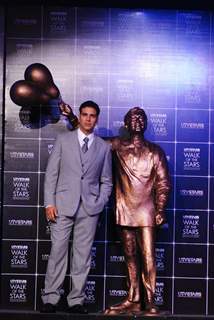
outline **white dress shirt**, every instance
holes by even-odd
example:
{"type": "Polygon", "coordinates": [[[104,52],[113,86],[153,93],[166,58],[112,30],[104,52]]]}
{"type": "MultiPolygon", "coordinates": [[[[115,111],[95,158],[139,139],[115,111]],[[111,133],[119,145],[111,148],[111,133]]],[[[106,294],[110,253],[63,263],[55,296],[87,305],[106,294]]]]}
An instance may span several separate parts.
{"type": "Polygon", "coordinates": [[[92,132],[91,134],[87,135],[84,134],[80,129],[79,127],[77,130],[78,139],[81,149],[82,147],[85,142],[84,143],[84,139],[86,136],[89,140],[88,141],[88,147],[89,149],[94,139],[94,133],[92,132]]]}

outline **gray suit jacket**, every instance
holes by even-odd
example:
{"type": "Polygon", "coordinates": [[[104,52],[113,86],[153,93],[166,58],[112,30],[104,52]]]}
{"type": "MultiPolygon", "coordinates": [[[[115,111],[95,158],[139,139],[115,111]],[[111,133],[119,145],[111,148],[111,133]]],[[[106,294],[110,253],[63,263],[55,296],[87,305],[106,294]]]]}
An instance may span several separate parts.
{"type": "Polygon", "coordinates": [[[49,159],[45,175],[44,194],[44,206],[51,205],[56,206],[59,214],[70,216],[74,215],[78,207],[80,199],[81,198],[85,209],[89,215],[94,215],[100,213],[103,209],[108,200],[111,193],[112,185],[112,163],[110,146],[103,140],[99,137],[95,136],[94,140],[87,153],[87,161],[82,164],[81,157],[81,152],[77,135],[77,130],[58,135],[53,150],[49,159]]]}

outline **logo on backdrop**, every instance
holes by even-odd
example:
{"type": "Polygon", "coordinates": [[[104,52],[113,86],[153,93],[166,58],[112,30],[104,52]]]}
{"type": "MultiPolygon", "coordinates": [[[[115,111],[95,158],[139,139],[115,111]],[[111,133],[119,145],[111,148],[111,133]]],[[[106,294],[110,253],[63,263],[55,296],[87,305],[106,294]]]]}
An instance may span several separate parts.
{"type": "Polygon", "coordinates": [[[185,103],[188,104],[194,104],[199,105],[201,102],[201,92],[199,88],[195,86],[191,86],[193,87],[189,88],[186,93],[184,97],[185,97],[185,103]]]}
{"type": "Polygon", "coordinates": [[[27,19],[21,18],[17,18],[14,20],[14,24],[16,25],[23,26],[33,26],[37,24],[37,20],[32,18],[25,18],[27,19]]]}
{"type": "Polygon", "coordinates": [[[49,23],[50,32],[55,32],[59,33],[63,32],[63,33],[67,31],[67,12],[63,11],[51,11],[49,16],[50,18],[50,25],[49,23]]]}
{"type": "Polygon", "coordinates": [[[122,253],[122,249],[120,244],[118,243],[114,244],[109,244],[107,248],[107,269],[106,273],[109,275],[124,275],[126,271],[126,267],[124,261],[125,261],[124,256],[122,253]]]}
{"type": "Polygon", "coordinates": [[[201,150],[200,148],[184,148],[183,152],[184,160],[184,170],[200,170],[200,166],[201,150]]]}
{"type": "Polygon", "coordinates": [[[122,255],[111,255],[110,258],[110,262],[116,263],[120,262],[124,262],[125,260],[124,256],[122,255]]]}
{"type": "Polygon", "coordinates": [[[188,257],[179,257],[178,259],[178,263],[181,264],[201,264],[203,263],[203,259],[202,258],[188,257]]]}
{"type": "Polygon", "coordinates": [[[38,256],[37,263],[38,268],[37,272],[40,274],[45,274],[46,272],[47,264],[49,257],[51,244],[50,241],[39,241],[38,250],[38,256]]]}
{"type": "Polygon", "coordinates": [[[8,221],[8,225],[11,226],[24,226],[31,227],[33,225],[33,221],[30,219],[18,219],[12,218],[14,219],[9,219],[8,221]]]}
{"type": "Polygon", "coordinates": [[[204,195],[204,191],[199,189],[181,189],[180,191],[180,195],[186,197],[203,197],[204,195]]]}
{"type": "Polygon", "coordinates": [[[11,268],[28,268],[28,245],[11,245],[11,259],[10,264],[11,268]]]}
{"type": "Polygon", "coordinates": [[[35,206],[34,208],[30,207],[24,207],[18,206],[20,207],[12,206],[8,206],[4,208],[3,225],[3,238],[6,239],[33,239],[36,237],[37,227],[36,229],[37,223],[37,209],[35,206]]]}
{"type": "Polygon", "coordinates": [[[118,129],[122,126],[124,125],[124,121],[114,120],[113,123],[113,128],[118,129]]]}
{"type": "Polygon", "coordinates": [[[13,177],[13,200],[30,200],[30,190],[29,192],[30,186],[30,177],[13,177]]]}
{"type": "Polygon", "coordinates": [[[185,33],[186,35],[197,36],[202,34],[202,29],[201,31],[202,24],[201,26],[202,20],[202,16],[199,14],[194,13],[187,12],[189,13],[180,13],[180,19],[181,17],[184,24],[185,29],[185,33]]]}
{"type": "Polygon", "coordinates": [[[14,119],[14,132],[16,133],[20,133],[18,134],[22,133],[27,134],[28,130],[29,129],[33,128],[33,124],[32,126],[30,119],[31,121],[31,112],[28,110],[23,110],[22,115],[22,120],[24,124],[25,122],[25,125],[24,125],[19,121],[15,121],[14,119]]]}
{"type": "Polygon", "coordinates": [[[181,277],[187,277],[194,278],[198,277],[202,278],[202,277],[206,276],[206,272],[207,250],[203,245],[196,245],[178,244],[176,245],[175,256],[175,275],[181,277]]]}
{"type": "Polygon", "coordinates": [[[131,79],[118,79],[117,83],[118,95],[118,100],[121,101],[128,101],[133,100],[133,98],[134,90],[133,92],[134,86],[134,81],[131,79]]]}
{"type": "Polygon", "coordinates": [[[44,263],[44,261],[47,262],[49,258],[49,254],[43,254],[41,255],[41,259],[44,263]]]}
{"type": "Polygon", "coordinates": [[[200,236],[200,232],[199,227],[200,219],[199,215],[183,215],[182,220],[183,226],[182,233],[182,237],[185,238],[199,238],[200,236]]]}
{"type": "Polygon", "coordinates": [[[164,283],[162,282],[156,282],[155,295],[155,304],[159,306],[162,306],[164,303],[164,283]]]}
{"type": "Polygon", "coordinates": [[[19,303],[26,302],[27,300],[26,292],[27,290],[27,280],[23,279],[10,279],[10,288],[9,299],[11,303],[17,302],[19,303]]]}
{"type": "Polygon", "coordinates": [[[96,299],[95,296],[96,298],[96,282],[94,281],[87,281],[85,292],[86,298],[86,302],[87,304],[91,303],[95,303],[96,299]]]}
{"type": "Polygon", "coordinates": [[[208,111],[202,110],[186,110],[184,111],[178,110],[177,119],[177,141],[181,141],[184,142],[184,141],[191,142],[197,141],[198,142],[208,142],[209,132],[209,115],[208,111]]]}
{"type": "Polygon", "coordinates": [[[96,76],[98,77],[92,79],[91,76],[85,75],[78,78],[77,79],[77,95],[78,101],[75,103],[79,104],[83,101],[88,97],[93,96],[95,101],[96,101],[101,105],[106,105],[107,95],[108,90],[107,89],[107,79],[106,79],[102,76],[96,76]]]}
{"type": "Polygon", "coordinates": [[[113,297],[123,297],[127,296],[127,291],[125,290],[120,290],[112,289],[110,290],[109,291],[109,295],[113,297]]]}
{"type": "Polygon", "coordinates": [[[181,122],[181,129],[185,129],[198,130],[198,129],[200,130],[204,130],[205,126],[206,125],[202,122],[181,122]]]}
{"type": "Polygon", "coordinates": [[[192,175],[203,176],[201,175],[207,176],[208,172],[208,146],[204,144],[202,145],[191,145],[183,144],[178,143],[176,148],[177,150],[177,156],[180,161],[177,162],[176,168],[177,174],[182,175],[192,175]]]}
{"type": "Polygon", "coordinates": [[[92,247],[91,254],[91,269],[96,269],[96,263],[97,249],[96,247],[92,247]]]}
{"type": "Polygon", "coordinates": [[[157,248],[155,249],[156,255],[156,266],[158,271],[163,271],[165,270],[165,266],[164,262],[165,258],[165,249],[163,248],[157,248]]]}
{"type": "Polygon", "coordinates": [[[186,298],[197,299],[201,299],[202,297],[202,292],[200,291],[178,291],[177,293],[177,297],[180,298],[186,298]]]}
{"type": "Polygon", "coordinates": [[[23,58],[31,57],[33,52],[33,44],[26,43],[28,44],[22,43],[16,43],[16,48],[17,58],[21,58],[25,57],[23,58]]]}
{"type": "Polygon", "coordinates": [[[25,151],[20,152],[22,151],[18,152],[13,151],[11,152],[10,153],[10,158],[13,159],[34,159],[34,152],[23,152],[25,151]]]}
{"type": "Polygon", "coordinates": [[[167,136],[167,114],[165,113],[151,113],[150,116],[150,121],[152,125],[152,131],[153,131],[155,136],[159,137],[163,136],[167,136]]]}

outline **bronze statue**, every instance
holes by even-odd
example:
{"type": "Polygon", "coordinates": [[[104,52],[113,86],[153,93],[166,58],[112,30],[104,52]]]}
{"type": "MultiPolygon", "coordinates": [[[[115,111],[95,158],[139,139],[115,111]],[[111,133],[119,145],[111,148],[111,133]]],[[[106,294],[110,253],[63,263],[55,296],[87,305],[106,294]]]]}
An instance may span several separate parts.
{"type": "MultiPolygon", "coordinates": [[[[169,176],[165,154],[159,146],[144,139],[144,132],[147,126],[147,117],[143,109],[138,107],[134,107],[125,115],[124,120],[126,134],[121,137],[112,138],[110,141],[112,145],[115,173],[114,177],[116,193],[116,224],[120,226],[121,237],[128,273],[127,281],[128,285],[128,294],[126,299],[120,303],[107,308],[104,313],[108,315],[127,314],[135,314],[143,312],[142,311],[144,301],[145,314],[158,314],[158,309],[154,303],[154,299],[156,280],[155,245],[155,239],[156,227],[165,222],[164,208],[168,197],[170,187],[169,176]]],[[[72,124],[77,125],[76,117],[70,110],[69,115],[72,124]]],[[[69,107],[67,104],[62,111],[66,115],[69,107]]]]}

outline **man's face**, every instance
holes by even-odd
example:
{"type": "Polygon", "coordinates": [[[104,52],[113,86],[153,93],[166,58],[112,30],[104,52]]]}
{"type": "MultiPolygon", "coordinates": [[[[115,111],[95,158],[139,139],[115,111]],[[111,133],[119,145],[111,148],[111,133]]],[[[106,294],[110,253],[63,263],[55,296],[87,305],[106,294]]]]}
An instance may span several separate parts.
{"type": "Polygon", "coordinates": [[[144,116],[140,113],[133,113],[130,117],[128,124],[128,127],[129,131],[134,132],[144,132],[145,128],[145,123],[144,116]]]}
{"type": "Polygon", "coordinates": [[[97,114],[95,109],[89,106],[88,107],[84,107],[81,111],[79,115],[79,127],[83,133],[87,134],[85,135],[92,133],[96,125],[98,118],[97,114]]]}

